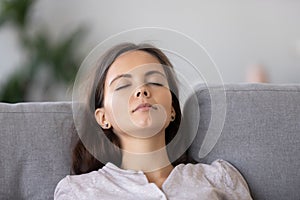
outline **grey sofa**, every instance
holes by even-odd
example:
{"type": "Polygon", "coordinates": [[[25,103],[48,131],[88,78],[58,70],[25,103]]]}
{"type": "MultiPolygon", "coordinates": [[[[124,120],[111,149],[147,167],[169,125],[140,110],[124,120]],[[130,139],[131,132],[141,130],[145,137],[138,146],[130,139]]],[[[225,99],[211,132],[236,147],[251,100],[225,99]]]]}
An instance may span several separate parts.
{"type": "MultiPolygon", "coordinates": [[[[239,84],[225,85],[226,97],[226,113],[225,122],[221,136],[212,150],[206,157],[200,159],[198,155],[199,149],[211,119],[211,104],[209,90],[203,85],[197,89],[197,98],[199,99],[200,117],[198,133],[189,151],[191,156],[199,162],[209,163],[218,158],[226,159],[239,169],[247,181],[254,199],[266,199],[279,200],[287,199],[292,200],[300,199],[300,85],[239,84]]],[[[72,147],[77,136],[72,134],[70,130],[73,121],[71,102],[52,102],[50,103],[30,103],[8,104],[0,103],[0,199],[31,199],[52,199],[55,187],[59,180],[70,173],[70,156],[72,147]]],[[[222,86],[213,86],[214,91],[222,90],[222,86]]]]}

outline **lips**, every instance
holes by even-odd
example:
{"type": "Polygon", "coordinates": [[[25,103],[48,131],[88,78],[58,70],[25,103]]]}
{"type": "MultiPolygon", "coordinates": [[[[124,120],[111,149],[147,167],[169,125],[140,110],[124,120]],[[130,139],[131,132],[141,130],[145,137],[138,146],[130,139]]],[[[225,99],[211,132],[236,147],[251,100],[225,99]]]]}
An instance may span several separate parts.
{"type": "Polygon", "coordinates": [[[143,103],[139,105],[131,112],[134,112],[138,110],[148,110],[149,108],[158,109],[156,107],[148,103],[143,103]]]}

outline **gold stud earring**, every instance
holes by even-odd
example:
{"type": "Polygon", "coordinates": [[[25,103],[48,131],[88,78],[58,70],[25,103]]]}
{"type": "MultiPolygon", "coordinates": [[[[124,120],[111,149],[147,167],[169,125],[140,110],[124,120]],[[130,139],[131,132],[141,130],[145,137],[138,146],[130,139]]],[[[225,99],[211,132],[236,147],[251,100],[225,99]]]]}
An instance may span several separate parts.
{"type": "Polygon", "coordinates": [[[109,122],[105,122],[105,127],[106,129],[110,128],[110,123],[109,122]]]}
{"type": "Polygon", "coordinates": [[[171,117],[171,121],[174,121],[175,120],[175,116],[173,114],[171,117]]]}

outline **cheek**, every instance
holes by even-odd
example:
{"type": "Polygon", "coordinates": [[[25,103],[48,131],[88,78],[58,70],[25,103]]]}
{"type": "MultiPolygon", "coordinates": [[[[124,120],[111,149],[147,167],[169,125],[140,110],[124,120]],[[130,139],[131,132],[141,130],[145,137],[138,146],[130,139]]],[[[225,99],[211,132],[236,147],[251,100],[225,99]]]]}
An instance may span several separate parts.
{"type": "Polygon", "coordinates": [[[105,110],[107,115],[107,119],[111,121],[112,125],[116,127],[118,124],[117,120],[120,119],[126,119],[126,117],[128,118],[128,94],[123,92],[114,92],[116,93],[111,93],[106,96],[107,97],[105,103],[105,110]]]}
{"type": "Polygon", "coordinates": [[[158,104],[160,104],[164,107],[167,114],[169,115],[171,113],[172,105],[172,98],[171,93],[167,88],[166,90],[168,91],[162,91],[158,93],[157,98],[156,100],[158,104]]]}
{"type": "Polygon", "coordinates": [[[114,106],[113,99],[111,94],[107,93],[105,96],[104,101],[105,115],[106,119],[110,121],[112,124],[113,122],[113,110],[114,106]]]}

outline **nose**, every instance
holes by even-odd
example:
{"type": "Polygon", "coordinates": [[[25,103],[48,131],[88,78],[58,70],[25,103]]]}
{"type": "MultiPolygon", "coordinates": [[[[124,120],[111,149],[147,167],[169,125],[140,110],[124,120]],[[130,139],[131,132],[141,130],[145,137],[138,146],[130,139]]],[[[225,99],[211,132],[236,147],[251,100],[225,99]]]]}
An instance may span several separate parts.
{"type": "Polygon", "coordinates": [[[136,90],[135,95],[135,97],[139,98],[140,97],[144,97],[149,98],[150,97],[150,93],[148,89],[145,87],[140,87],[136,90]]]}

